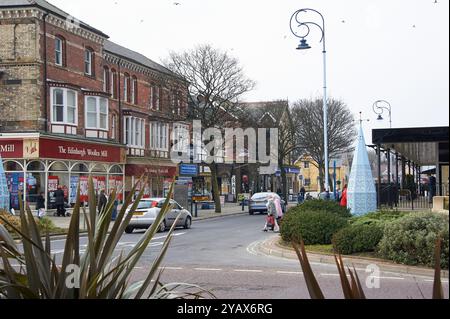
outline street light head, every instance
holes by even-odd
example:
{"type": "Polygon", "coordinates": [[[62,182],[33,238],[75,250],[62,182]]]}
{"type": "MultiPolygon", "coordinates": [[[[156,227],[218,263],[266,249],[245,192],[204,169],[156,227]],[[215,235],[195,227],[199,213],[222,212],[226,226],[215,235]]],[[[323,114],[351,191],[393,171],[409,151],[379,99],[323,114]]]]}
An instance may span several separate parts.
{"type": "Polygon", "coordinates": [[[308,44],[306,39],[302,39],[300,42],[299,47],[298,45],[297,50],[304,50],[311,49],[311,46],[308,44]]]}
{"type": "Polygon", "coordinates": [[[383,121],[384,119],[381,114],[379,114],[377,120],[379,121],[383,121]]]}

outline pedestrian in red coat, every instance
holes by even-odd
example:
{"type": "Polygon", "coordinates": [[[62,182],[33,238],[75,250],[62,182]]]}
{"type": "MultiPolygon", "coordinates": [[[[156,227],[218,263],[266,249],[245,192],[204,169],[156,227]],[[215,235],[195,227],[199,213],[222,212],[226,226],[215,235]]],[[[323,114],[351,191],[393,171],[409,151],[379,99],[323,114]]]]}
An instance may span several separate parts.
{"type": "Polygon", "coordinates": [[[341,199],[340,204],[340,206],[345,207],[347,207],[347,187],[349,186],[345,185],[343,190],[341,199]]]}

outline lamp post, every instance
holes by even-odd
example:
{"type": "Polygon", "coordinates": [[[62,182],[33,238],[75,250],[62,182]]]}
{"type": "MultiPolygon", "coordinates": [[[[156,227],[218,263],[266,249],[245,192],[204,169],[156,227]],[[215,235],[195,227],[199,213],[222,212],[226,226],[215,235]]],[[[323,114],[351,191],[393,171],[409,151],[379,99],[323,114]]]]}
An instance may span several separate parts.
{"type": "Polygon", "coordinates": [[[327,79],[326,74],[327,69],[325,31],[325,21],[323,16],[318,10],[306,8],[295,11],[291,18],[290,23],[291,32],[295,35],[294,36],[301,39],[297,50],[304,50],[311,49],[311,47],[307,42],[306,38],[310,33],[310,27],[313,26],[317,27],[322,33],[322,37],[320,41],[323,45],[323,84],[324,82],[323,89],[324,90],[323,97],[324,129],[324,151],[325,173],[325,191],[330,191],[329,182],[329,164],[328,157],[329,159],[328,148],[328,121],[327,86],[327,79]],[[310,12],[318,14],[320,16],[322,24],[314,23],[316,22],[306,21],[302,22],[300,19],[300,14],[310,12]]]}
{"type": "MultiPolygon", "coordinates": [[[[384,111],[388,111],[389,119],[389,126],[392,130],[392,111],[391,104],[388,102],[384,100],[377,100],[373,105],[373,110],[378,116],[377,120],[379,121],[383,121],[384,119],[382,115],[383,115],[384,111]]],[[[388,181],[389,187],[390,189],[391,185],[391,166],[392,160],[391,155],[391,151],[388,147],[387,151],[387,155],[388,163],[387,162],[388,170],[388,181]]],[[[391,199],[390,201],[390,196],[391,190],[389,189],[388,194],[388,201],[390,206],[392,206],[391,199]]],[[[379,186],[381,185],[381,170],[379,167],[379,186]]],[[[379,166],[381,165],[381,158],[379,155],[379,166]]],[[[381,150],[379,150],[379,151],[381,155],[381,150]]],[[[398,165],[398,163],[395,164],[398,165]]],[[[380,193],[380,188],[379,191],[380,193]]]]}
{"type": "Polygon", "coordinates": [[[381,121],[384,120],[383,116],[384,110],[387,110],[389,114],[389,118],[390,128],[392,128],[392,111],[390,103],[384,100],[379,100],[374,103],[373,108],[374,111],[378,116],[377,120],[381,121]],[[380,105],[380,104],[384,104],[385,105],[380,105]]]}

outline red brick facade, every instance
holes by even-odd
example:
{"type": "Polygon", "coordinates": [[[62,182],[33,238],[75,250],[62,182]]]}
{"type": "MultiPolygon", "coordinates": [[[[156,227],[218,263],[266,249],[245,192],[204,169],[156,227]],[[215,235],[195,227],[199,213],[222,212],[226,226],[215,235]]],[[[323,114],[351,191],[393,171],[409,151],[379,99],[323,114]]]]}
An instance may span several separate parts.
{"type": "MultiPolygon", "coordinates": [[[[82,23],[74,29],[56,10],[46,15],[39,4],[46,1],[41,1],[36,5],[15,8],[11,4],[0,8],[0,54],[0,133],[19,134],[41,133],[71,139],[93,141],[127,148],[127,164],[132,165],[150,164],[155,166],[176,167],[170,160],[170,133],[171,123],[186,120],[188,84],[176,75],[137,53],[109,42],[106,35],[82,23]],[[156,131],[169,140],[162,147],[153,145],[156,141],[153,135],[156,131]],[[152,126],[153,122],[167,124],[167,131],[159,126],[152,126]]],[[[126,183],[129,190],[134,177],[129,176],[126,183]]]]}

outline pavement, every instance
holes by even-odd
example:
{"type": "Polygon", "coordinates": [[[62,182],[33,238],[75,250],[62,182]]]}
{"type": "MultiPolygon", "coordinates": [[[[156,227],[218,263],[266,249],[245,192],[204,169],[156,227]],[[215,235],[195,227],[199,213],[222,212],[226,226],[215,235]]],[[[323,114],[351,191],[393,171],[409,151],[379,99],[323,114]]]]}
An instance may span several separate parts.
{"type": "MultiPolygon", "coordinates": [[[[365,269],[371,265],[375,265],[379,267],[381,271],[423,276],[427,276],[434,277],[434,269],[403,265],[392,263],[385,260],[365,257],[342,256],[345,265],[357,268],[365,269]]],[[[275,234],[274,236],[258,244],[255,248],[258,251],[266,255],[289,259],[298,260],[296,253],[293,248],[284,246],[280,243],[281,237],[275,234]]],[[[320,254],[307,251],[308,258],[311,263],[330,264],[336,265],[334,255],[328,254],[320,254]]],[[[441,274],[444,278],[448,279],[448,270],[443,270],[441,274]]]]}

